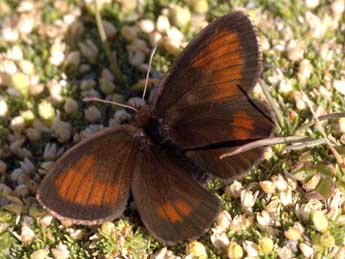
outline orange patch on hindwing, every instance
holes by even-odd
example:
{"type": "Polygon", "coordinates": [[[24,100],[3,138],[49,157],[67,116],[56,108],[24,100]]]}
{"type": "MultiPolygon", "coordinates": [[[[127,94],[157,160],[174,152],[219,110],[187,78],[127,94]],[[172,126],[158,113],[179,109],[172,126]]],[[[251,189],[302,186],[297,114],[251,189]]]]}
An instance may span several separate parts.
{"type": "Polygon", "coordinates": [[[230,122],[234,127],[232,134],[233,135],[235,139],[248,139],[254,130],[254,123],[253,119],[249,116],[247,112],[241,111],[237,111],[239,112],[236,112],[232,115],[233,117],[232,121],[230,122]]]}
{"type": "Polygon", "coordinates": [[[183,222],[183,217],[187,216],[191,213],[192,209],[189,205],[189,204],[182,200],[178,200],[174,202],[172,202],[168,201],[161,206],[157,208],[157,212],[159,217],[162,219],[168,220],[172,222],[172,223],[183,222]]]}

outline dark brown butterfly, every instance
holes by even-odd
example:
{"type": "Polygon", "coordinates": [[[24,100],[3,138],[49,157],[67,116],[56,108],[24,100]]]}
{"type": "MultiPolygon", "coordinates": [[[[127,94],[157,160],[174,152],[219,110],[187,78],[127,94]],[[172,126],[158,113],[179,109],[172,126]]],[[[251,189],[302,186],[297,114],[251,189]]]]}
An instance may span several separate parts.
{"type": "Polygon", "coordinates": [[[173,67],[160,84],[158,94],[152,107],[146,107],[138,111],[132,124],[110,128],[98,133],[69,150],[59,159],[40,185],[37,197],[42,206],[59,218],[67,218],[78,224],[91,225],[118,218],[124,211],[131,192],[143,223],[154,237],[167,244],[171,245],[183,240],[197,238],[212,224],[220,209],[220,201],[205,189],[191,176],[191,172],[203,170],[217,177],[228,179],[240,176],[262,158],[263,149],[260,148],[220,160],[219,156],[245,143],[268,137],[271,133],[273,125],[269,109],[260,102],[251,100],[248,95],[256,84],[260,71],[261,59],[256,30],[247,16],[239,11],[223,16],[211,23],[192,40],[179,57],[173,67]]]}

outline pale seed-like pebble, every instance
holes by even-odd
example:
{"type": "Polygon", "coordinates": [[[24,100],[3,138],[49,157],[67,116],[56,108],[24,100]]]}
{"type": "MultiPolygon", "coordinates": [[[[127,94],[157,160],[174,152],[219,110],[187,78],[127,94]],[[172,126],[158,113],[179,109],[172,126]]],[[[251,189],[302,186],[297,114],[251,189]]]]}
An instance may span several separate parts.
{"type": "Polygon", "coordinates": [[[298,73],[297,75],[300,82],[300,83],[305,84],[306,84],[312,73],[313,69],[312,65],[310,61],[306,59],[302,60],[304,61],[301,61],[298,73]]]}
{"type": "Polygon", "coordinates": [[[0,117],[3,117],[7,115],[8,111],[8,106],[5,100],[5,98],[4,100],[1,96],[0,98],[0,117]]]}
{"type": "Polygon", "coordinates": [[[221,228],[222,229],[226,230],[230,227],[231,221],[232,219],[230,214],[225,210],[223,210],[223,211],[219,213],[217,217],[216,222],[217,227],[221,228]]]}
{"type": "Polygon", "coordinates": [[[191,13],[189,9],[190,8],[177,6],[177,7],[174,8],[173,13],[174,24],[179,27],[182,28],[186,27],[191,21],[191,13]]]}
{"type": "Polygon", "coordinates": [[[70,68],[75,69],[79,66],[80,62],[80,59],[81,55],[79,51],[73,51],[69,53],[66,58],[65,61],[64,61],[67,67],[72,67],[70,68]]]}
{"type": "Polygon", "coordinates": [[[264,210],[260,213],[257,213],[256,219],[257,221],[258,226],[263,229],[265,229],[270,226],[272,225],[273,220],[270,215],[266,210],[264,210]]]}
{"type": "Polygon", "coordinates": [[[82,90],[87,90],[94,89],[97,84],[97,82],[95,80],[91,79],[86,79],[88,80],[84,80],[82,81],[80,86],[82,90]]]}
{"type": "Polygon", "coordinates": [[[17,11],[21,13],[22,12],[30,12],[32,9],[33,11],[34,5],[33,1],[29,0],[22,0],[24,1],[20,1],[17,8],[17,11]]]}
{"type": "Polygon", "coordinates": [[[244,253],[242,248],[239,244],[234,241],[231,241],[229,245],[227,254],[229,259],[241,259],[243,257],[244,253]]]}
{"type": "Polygon", "coordinates": [[[343,95],[345,95],[345,80],[335,80],[333,83],[334,88],[340,93],[343,95]]]}
{"type": "Polygon", "coordinates": [[[295,227],[289,227],[289,229],[284,232],[285,237],[289,239],[290,240],[292,240],[297,241],[302,239],[302,234],[300,230],[295,227]]]}
{"type": "Polygon", "coordinates": [[[240,181],[235,180],[231,185],[226,187],[226,192],[230,192],[233,197],[235,198],[239,198],[241,194],[241,192],[243,188],[243,187],[240,181]]]}
{"type": "Polygon", "coordinates": [[[251,241],[246,240],[246,241],[243,242],[243,247],[247,254],[247,256],[252,257],[257,257],[259,254],[258,249],[258,245],[255,243],[251,241]]]}
{"type": "Polygon", "coordinates": [[[65,143],[65,142],[69,141],[72,135],[72,127],[70,123],[68,122],[61,121],[60,119],[56,119],[53,124],[52,127],[53,132],[56,137],[58,138],[59,142],[65,143]]]}
{"type": "Polygon", "coordinates": [[[289,206],[293,204],[292,191],[289,189],[285,190],[287,191],[283,191],[279,193],[279,198],[283,206],[289,206]]]}
{"type": "Polygon", "coordinates": [[[259,239],[258,244],[259,253],[262,254],[270,254],[272,251],[274,247],[274,243],[272,239],[268,237],[263,237],[259,239]]]}
{"type": "Polygon", "coordinates": [[[155,26],[153,22],[154,21],[152,21],[148,19],[144,19],[139,22],[139,27],[143,32],[148,33],[148,34],[153,32],[155,28],[155,26]]]}
{"type": "Polygon", "coordinates": [[[104,30],[105,33],[107,38],[112,38],[116,35],[117,31],[116,27],[110,22],[103,20],[102,22],[104,30]]]}
{"type": "Polygon", "coordinates": [[[339,15],[340,15],[344,12],[345,8],[345,2],[342,0],[335,0],[331,5],[332,10],[334,14],[339,15]]]}
{"type": "Polygon", "coordinates": [[[105,78],[100,78],[99,82],[100,86],[101,89],[104,94],[107,95],[112,94],[115,90],[116,87],[114,83],[110,81],[105,78]]]}
{"type": "Polygon", "coordinates": [[[24,223],[23,225],[22,223],[21,229],[21,233],[20,237],[22,242],[25,243],[31,243],[33,240],[35,236],[35,234],[33,230],[32,230],[30,226],[24,223]]]}
{"type": "Polygon", "coordinates": [[[55,259],[66,259],[70,258],[70,253],[66,245],[60,242],[56,248],[51,249],[51,251],[55,259]]]}
{"type": "Polygon", "coordinates": [[[197,13],[201,14],[205,14],[208,10],[208,4],[207,0],[196,0],[194,4],[194,9],[197,13]]]}
{"type": "Polygon", "coordinates": [[[287,181],[280,175],[276,175],[278,176],[273,176],[271,180],[272,180],[273,183],[276,187],[279,192],[286,191],[288,187],[287,181]]]}
{"type": "Polygon", "coordinates": [[[190,255],[194,256],[194,257],[202,259],[203,258],[207,259],[207,254],[205,246],[201,243],[197,241],[193,241],[189,243],[187,249],[187,254],[190,255]]]}
{"type": "Polygon", "coordinates": [[[110,222],[104,222],[101,226],[101,231],[106,235],[110,235],[115,231],[115,227],[114,223],[110,222]]]}
{"type": "Polygon", "coordinates": [[[54,218],[52,215],[48,214],[46,215],[44,215],[40,220],[41,225],[46,228],[50,226],[54,218]]]}
{"type": "Polygon", "coordinates": [[[121,28],[121,33],[124,38],[129,42],[131,42],[136,39],[138,38],[138,28],[135,26],[123,26],[122,30],[121,28]]]}
{"type": "Polygon", "coordinates": [[[45,146],[44,150],[43,155],[44,160],[55,160],[57,155],[57,147],[55,143],[47,143],[45,146]]]}
{"type": "Polygon", "coordinates": [[[319,174],[315,174],[315,175],[311,177],[308,181],[303,184],[303,187],[308,191],[314,190],[317,187],[321,180],[321,175],[319,174]]]}
{"type": "Polygon", "coordinates": [[[78,111],[79,107],[78,102],[71,98],[67,99],[64,105],[64,111],[68,114],[73,115],[71,114],[76,114],[78,111]]]}
{"type": "Polygon", "coordinates": [[[29,78],[27,75],[17,72],[19,73],[15,73],[12,77],[12,84],[13,88],[17,90],[21,95],[26,96],[28,95],[29,91],[29,87],[30,83],[29,78]]]}
{"type": "Polygon", "coordinates": [[[319,232],[325,232],[328,228],[328,220],[326,216],[320,211],[316,211],[311,214],[311,218],[314,226],[319,232]]]}
{"type": "Polygon", "coordinates": [[[31,255],[31,259],[46,259],[47,255],[48,257],[49,251],[48,249],[41,249],[34,251],[31,255]]]}
{"type": "Polygon", "coordinates": [[[144,55],[146,54],[140,51],[136,51],[134,52],[130,52],[129,55],[129,63],[133,66],[139,66],[144,63],[146,55],[144,55]]]}
{"type": "Polygon", "coordinates": [[[214,232],[211,236],[211,242],[216,249],[220,252],[224,252],[226,251],[228,247],[230,242],[228,237],[225,232],[214,232]]]}
{"type": "Polygon", "coordinates": [[[4,24],[6,25],[3,25],[1,32],[2,39],[7,42],[14,42],[18,40],[19,38],[19,33],[17,29],[9,26],[9,24],[4,24]]]}
{"type": "Polygon", "coordinates": [[[43,92],[43,91],[45,87],[45,85],[43,84],[33,84],[35,85],[30,85],[29,88],[29,94],[32,96],[36,96],[43,92]]]}
{"type": "Polygon", "coordinates": [[[100,120],[101,116],[101,113],[96,106],[92,106],[88,107],[85,111],[84,109],[84,113],[85,119],[91,122],[95,122],[99,120],[100,120]]]}
{"type": "Polygon", "coordinates": [[[166,32],[168,31],[170,27],[170,23],[168,17],[164,15],[160,15],[157,20],[156,27],[159,32],[166,32]]]}
{"type": "Polygon", "coordinates": [[[12,119],[10,123],[10,126],[13,131],[20,132],[23,130],[24,130],[25,126],[25,122],[23,117],[21,116],[17,116],[13,118],[12,119]]]}
{"type": "Polygon", "coordinates": [[[45,100],[43,100],[38,106],[38,112],[40,117],[44,120],[48,121],[52,121],[55,117],[55,110],[51,103],[45,100]]]}
{"type": "Polygon", "coordinates": [[[304,243],[300,243],[299,246],[299,248],[304,256],[307,258],[311,258],[314,254],[314,249],[310,246],[304,243]]]}
{"type": "Polygon", "coordinates": [[[316,8],[319,4],[319,0],[305,0],[305,3],[306,7],[311,8],[309,9],[313,9],[316,8]]]}
{"type": "Polygon", "coordinates": [[[25,184],[18,184],[20,185],[16,186],[15,190],[14,190],[17,195],[19,195],[19,196],[24,198],[24,197],[28,196],[29,192],[29,189],[27,185],[25,184]]]}
{"type": "Polygon", "coordinates": [[[20,60],[18,64],[20,69],[24,74],[31,75],[34,73],[34,66],[32,62],[27,60],[22,59],[24,60],[20,60]]]}
{"type": "MultiPolygon", "coordinates": [[[[345,133],[345,118],[343,117],[339,119],[338,123],[339,129],[341,133],[345,133]]],[[[1,99],[0,101],[0,112],[1,110],[1,99]]],[[[0,115],[1,117],[1,112],[0,115]]]]}
{"type": "Polygon", "coordinates": [[[128,100],[128,105],[129,105],[135,108],[141,108],[146,105],[146,101],[143,99],[139,97],[133,97],[128,100]]]}
{"type": "Polygon", "coordinates": [[[23,59],[23,52],[21,48],[19,47],[21,46],[16,45],[12,47],[12,48],[8,50],[6,54],[7,58],[8,58],[15,61],[21,61],[19,60],[23,59]]]}
{"type": "Polygon", "coordinates": [[[163,37],[161,33],[159,32],[154,32],[149,35],[150,43],[152,46],[156,46],[160,44],[162,41],[163,37]]]}
{"type": "Polygon", "coordinates": [[[272,194],[276,192],[276,188],[275,184],[271,181],[266,180],[264,181],[260,181],[259,184],[263,191],[268,194],[272,194]]]}
{"type": "Polygon", "coordinates": [[[34,28],[35,27],[35,23],[34,18],[30,15],[23,15],[25,16],[21,16],[18,22],[17,27],[19,31],[22,35],[30,34],[34,28]]]}
{"type": "Polygon", "coordinates": [[[97,62],[98,50],[97,46],[89,39],[85,42],[80,42],[78,45],[82,54],[87,60],[89,62],[92,64],[94,64],[97,62]]]}
{"type": "Polygon", "coordinates": [[[304,49],[302,43],[298,43],[294,41],[290,42],[287,48],[288,58],[292,61],[297,61],[301,60],[304,56],[304,49]]]}
{"type": "Polygon", "coordinates": [[[122,109],[120,109],[115,112],[114,116],[113,116],[115,120],[119,122],[120,124],[130,121],[132,117],[131,116],[126,110],[122,109]]]}

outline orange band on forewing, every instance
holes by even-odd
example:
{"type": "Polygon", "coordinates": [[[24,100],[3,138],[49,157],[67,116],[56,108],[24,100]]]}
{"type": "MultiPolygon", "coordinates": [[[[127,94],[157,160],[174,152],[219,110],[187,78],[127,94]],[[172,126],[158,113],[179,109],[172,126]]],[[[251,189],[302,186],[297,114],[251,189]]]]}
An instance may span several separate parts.
{"type": "Polygon", "coordinates": [[[157,209],[158,216],[162,219],[168,220],[172,222],[173,223],[179,222],[183,222],[183,220],[182,216],[187,216],[191,213],[192,209],[190,205],[184,201],[182,200],[178,200],[174,202],[173,203],[169,201],[164,204],[157,209]]]}
{"type": "Polygon", "coordinates": [[[177,200],[175,203],[175,205],[177,209],[183,216],[187,216],[191,213],[192,209],[192,208],[189,204],[182,200],[177,200]]]}

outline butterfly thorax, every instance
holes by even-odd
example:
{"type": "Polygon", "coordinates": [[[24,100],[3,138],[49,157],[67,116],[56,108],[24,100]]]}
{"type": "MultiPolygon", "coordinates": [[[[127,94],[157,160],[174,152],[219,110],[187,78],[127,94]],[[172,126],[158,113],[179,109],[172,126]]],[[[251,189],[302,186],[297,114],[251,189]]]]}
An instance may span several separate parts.
{"type": "Polygon", "coordinates": [[[137,112],[137,113],[134,120],[134,126],[135,126],[143,130],[146,137],[151,141],[156,144],[163,144],[167,139],[167,134],[164,126],[162,120],[153,116],[152,115],[151,108],[147,106],[137,112]]]}

